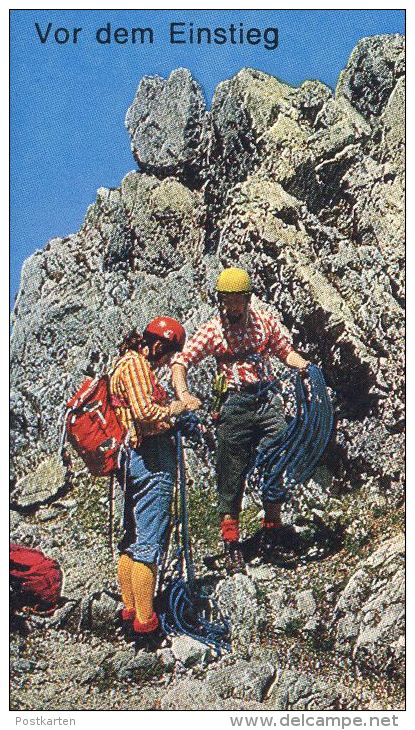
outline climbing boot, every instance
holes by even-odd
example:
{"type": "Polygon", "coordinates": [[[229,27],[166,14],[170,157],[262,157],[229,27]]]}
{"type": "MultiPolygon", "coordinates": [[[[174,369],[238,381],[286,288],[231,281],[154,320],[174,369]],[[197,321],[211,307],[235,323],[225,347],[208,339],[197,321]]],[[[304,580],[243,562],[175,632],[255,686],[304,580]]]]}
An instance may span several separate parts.
{"type": "Polygon", "coordinates": [[[136,651],[144,651],[150,653],[154,652],[161,647],[161,645],[165,637],[164,636],[158,627],[155,631],[146,633],[139,633],[135,632],[132,634],[130,643],[133,643],[136,651]]]}
{"type": "Polygon", "coordinates": [[[228,575],[233,575],[237,573],[242,573],[246,574],[246,567],[245,562],[239,541],[228,541],[224,540],[224,557],[225,567],[228,575]]]}
{"type": "Polygon", "coordinates": [[[135,616],[135,609],[128,609],[124,607],[123,609],[117,612],[115,624],[118,630],[118,633],[122,635],[125,638],[131,635],[132,629],[132,624],[134,620],[135,616]]]}
{"type": "Polygon", "coordinates": [[[149,652],[155,651],[160,645],[164,637],[160,628],[158,617],[154,612],[149,621],[142,623],[136,617],[133,622],[132,627],[131,640],[134,644],[136,650],[143,650],[149,652]]]}
{"type": "Polygon", "coordinates": [[[119,616],[119,620],[122,622],[133,622],[135,618],[135,609],[130,609],[124,608],[120,611],[119,616]]]}
{"type": "Polygon", "coordinates": [[[292,526],[288,525],[281,525],[277,527],[262,527],[257,534],[257,555],[264,559],[268,559],[277,554],[282,554],[293,553],[298,554],[301,550],[301,539],[292,526]]]}

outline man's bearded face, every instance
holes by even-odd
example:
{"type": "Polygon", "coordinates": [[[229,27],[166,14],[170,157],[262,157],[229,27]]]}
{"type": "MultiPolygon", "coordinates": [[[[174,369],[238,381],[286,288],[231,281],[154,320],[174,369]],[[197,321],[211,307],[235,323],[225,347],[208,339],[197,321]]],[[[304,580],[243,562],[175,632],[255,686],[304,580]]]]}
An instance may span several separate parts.
{"type": "Polygon", "coordinates": [[[246,294],[242,293],[228,293],[220,295],[220,302],[222,310],[230,323],[235,324],[242,323],[246,315],[250,297],[246,294]]]}

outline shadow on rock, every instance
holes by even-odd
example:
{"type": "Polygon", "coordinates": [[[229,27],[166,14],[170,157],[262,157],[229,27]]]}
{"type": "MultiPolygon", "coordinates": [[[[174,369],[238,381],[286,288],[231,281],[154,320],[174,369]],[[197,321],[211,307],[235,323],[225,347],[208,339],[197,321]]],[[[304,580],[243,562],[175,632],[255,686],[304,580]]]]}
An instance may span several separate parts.
{"type": "Polygon", "coordinates": [[[266,530],[260,529],[241,543],[244,558],[247,563],[259,557],[262,562],[284,568],[294,568],[301,564],[323,560],[337,552],[341,549],[343,541],[343,528],[338,528],[334,530],[326,525],[320,518],[315,517],[312,523],[304,520],[305,534],[297,532],[292,526],[286,526],[280,529],[282,534],[280,538],[267,537],[266,530]]]}

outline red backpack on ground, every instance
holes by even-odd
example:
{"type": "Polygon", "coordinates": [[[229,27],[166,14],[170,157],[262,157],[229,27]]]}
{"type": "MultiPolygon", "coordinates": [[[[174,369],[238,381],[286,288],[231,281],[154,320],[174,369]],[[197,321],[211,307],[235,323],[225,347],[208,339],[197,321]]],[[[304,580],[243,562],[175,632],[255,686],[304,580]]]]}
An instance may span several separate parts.
{"type": "Polygon", "coordinates": [[[92,475],[97,476],[104,476],[112,473],[119,467],[119,451],[125,445],[128,433],[126,428],[118,419],[111,397],[109,383],[109,375],[104,375],[98,379],[87,378],[77,392],[68,402],[66,408],[64,427],[68,441],[74,448],[85,463],[92,475]]]}
{"type": "Polygon", "coordinates": [[[52,613],[56,608],[61,595],[63,577],[61,569],[55,560],[44,555],[40,550],[29,548],[18,544],[10,543],[10,578],[12,590],[12,594],[16,604],[20,607],[26,606],[35,612],[44,613],[52,613]]]}

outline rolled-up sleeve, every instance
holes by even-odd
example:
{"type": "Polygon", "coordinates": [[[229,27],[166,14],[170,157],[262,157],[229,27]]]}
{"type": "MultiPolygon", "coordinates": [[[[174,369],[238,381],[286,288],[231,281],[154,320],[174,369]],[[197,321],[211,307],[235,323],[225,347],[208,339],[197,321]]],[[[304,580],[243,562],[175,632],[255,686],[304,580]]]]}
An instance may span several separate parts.
{"type": "Polygon", "coordinates": [[[214,352],[214,341],[215,335],[213,322],[207,322],[199,328],[193,336],[189,340],[181,352],[174,356],[170,365],[179,364],[187,368],[191,365],[195,365],[214,352]]]}

